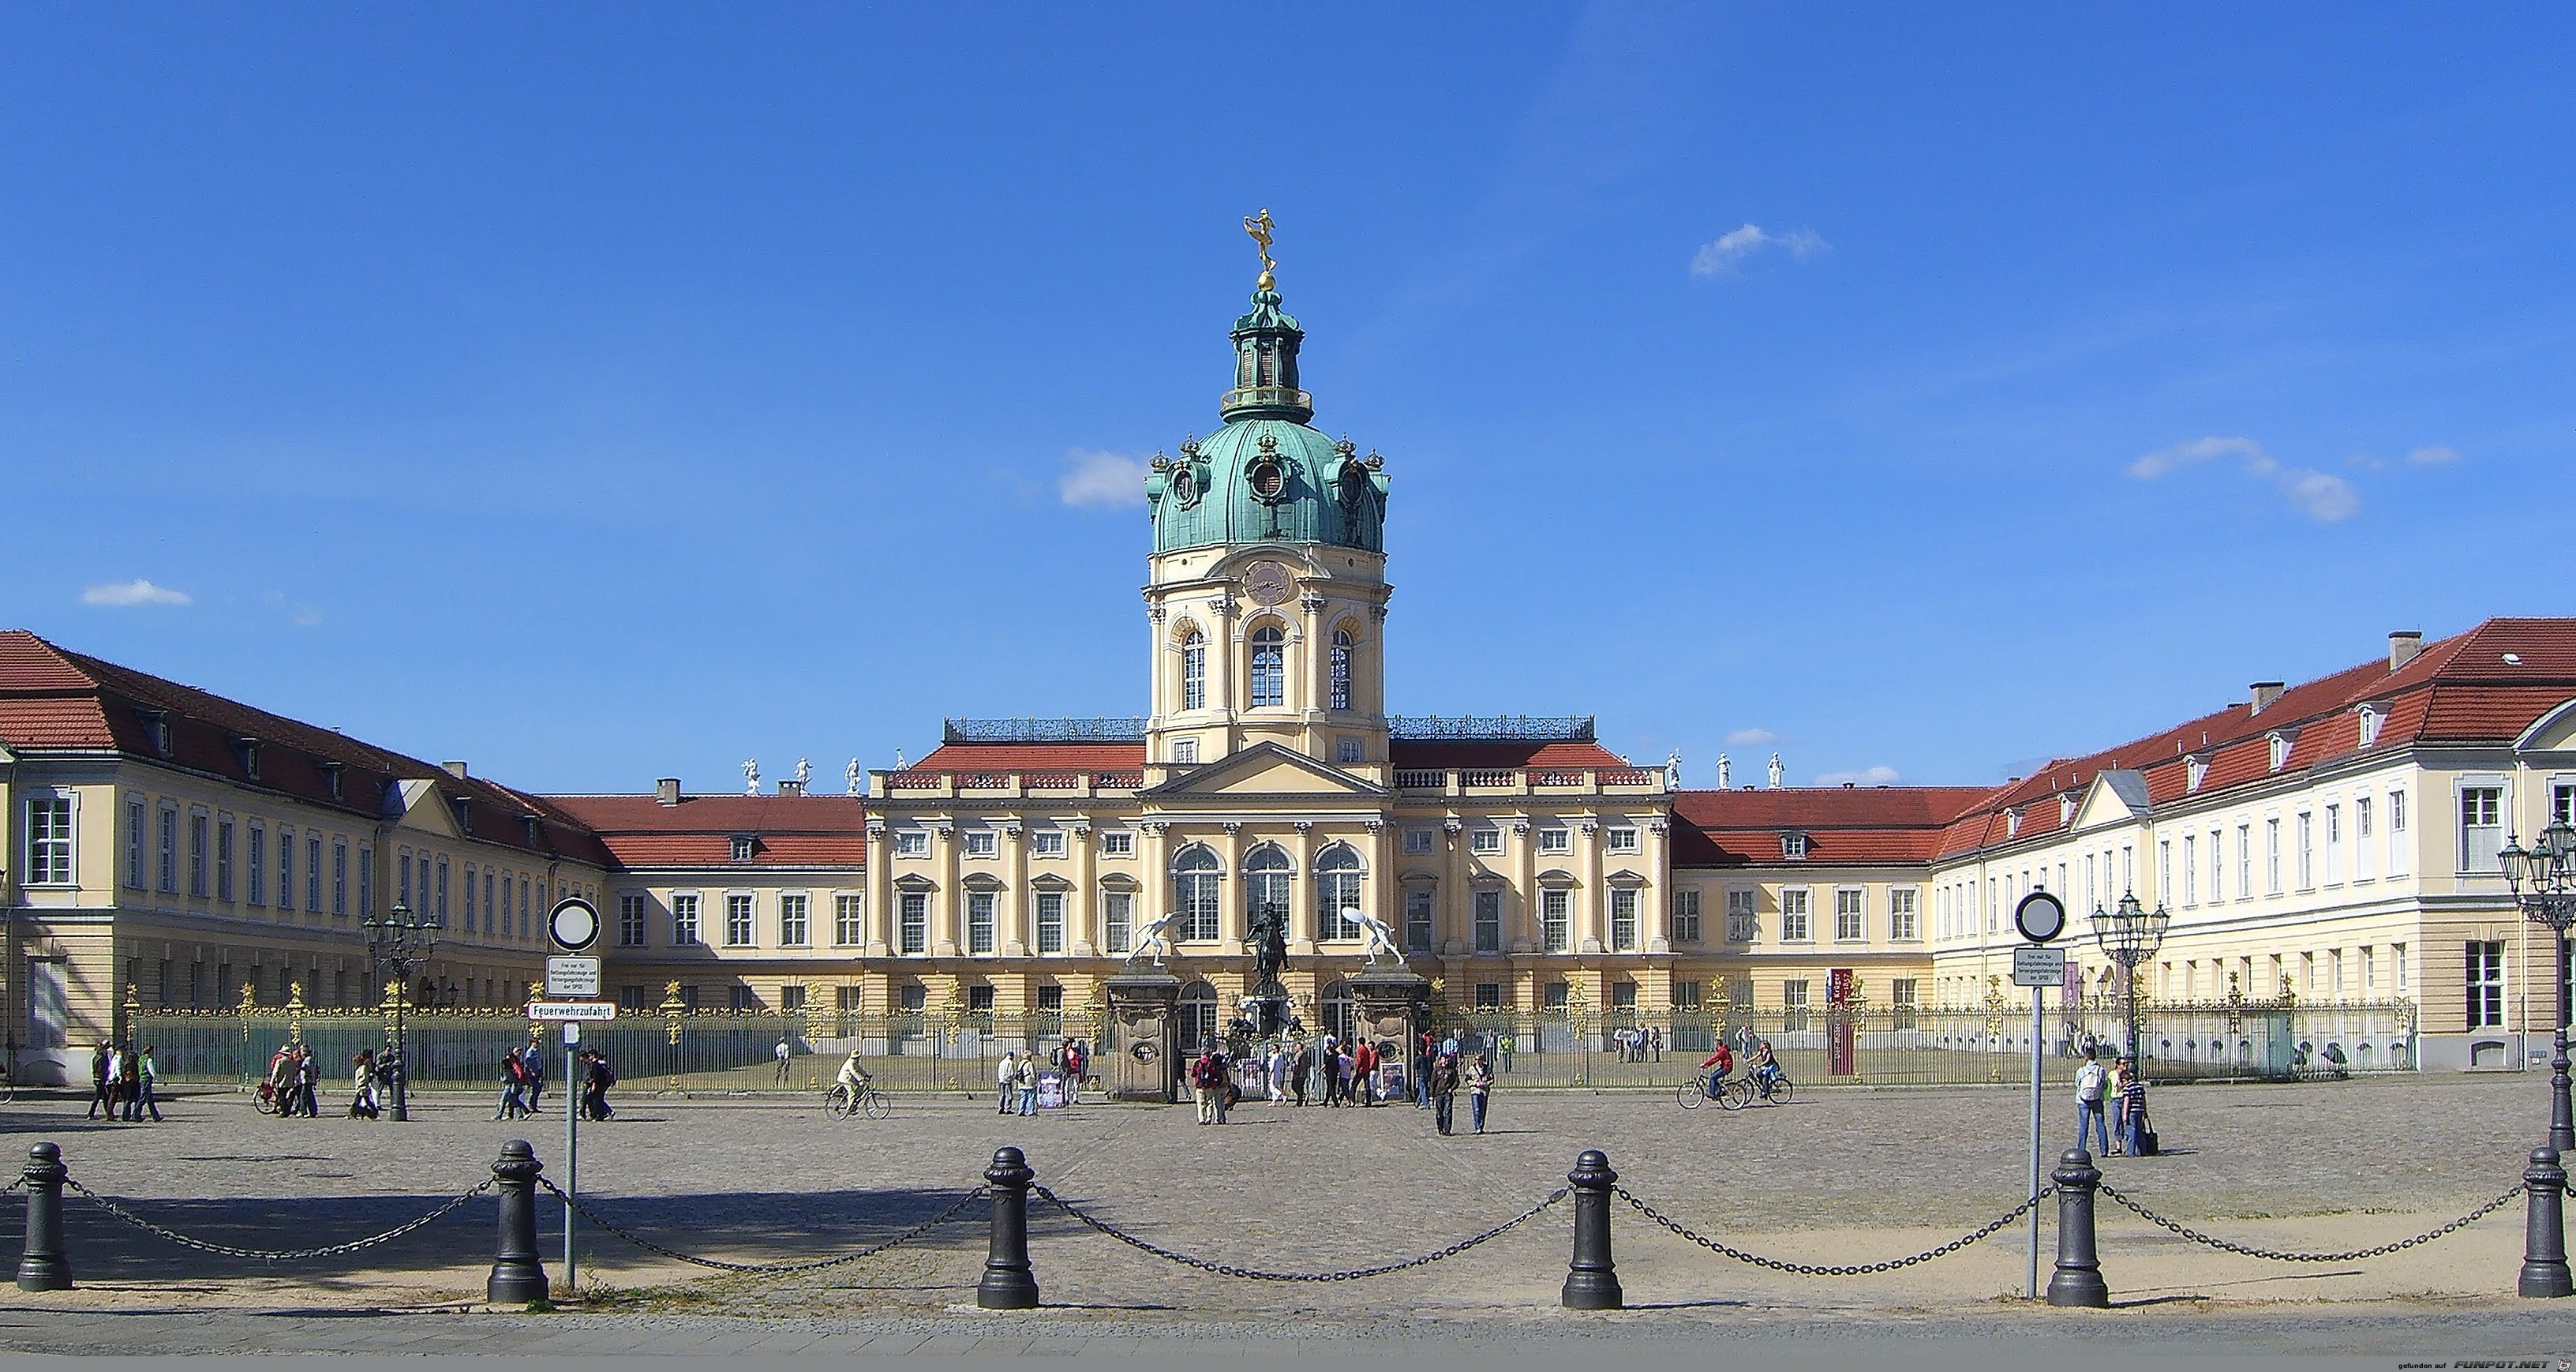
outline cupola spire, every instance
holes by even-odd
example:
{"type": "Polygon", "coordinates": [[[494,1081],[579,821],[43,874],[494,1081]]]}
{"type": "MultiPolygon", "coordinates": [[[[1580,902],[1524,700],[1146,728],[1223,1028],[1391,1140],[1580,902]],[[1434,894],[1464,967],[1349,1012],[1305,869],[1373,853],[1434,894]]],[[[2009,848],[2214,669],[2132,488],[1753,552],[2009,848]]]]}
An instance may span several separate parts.
{"type": "Polygon", "coordinates": [[[1313,417],[1311,397],[1298,387],[1297,356],[1304,335],[1296,319],[1283,310],[1276,288],[1275,261],[1269,252],[1275,226],[1266,207],[1255,216],[1244,220],[1245,231],[1255,241],[1262,264],[1249,312],[1238,318],[1231,333],[1236,359],[1235,383],[1221,401],[1221,416],[1228,422],[1252,418],[1276,418],[1303,425],[1313,417]]]}

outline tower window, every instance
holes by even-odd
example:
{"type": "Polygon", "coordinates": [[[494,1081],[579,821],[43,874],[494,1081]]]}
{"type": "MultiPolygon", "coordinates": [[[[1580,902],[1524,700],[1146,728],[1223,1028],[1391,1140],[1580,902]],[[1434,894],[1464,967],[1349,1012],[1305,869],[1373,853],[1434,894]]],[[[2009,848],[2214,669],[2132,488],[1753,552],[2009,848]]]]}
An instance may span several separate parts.
{"type": "Polygon", "coordinates": [[[1257,708],[1284,705],[1284,633],[1272,624],[1255,631],[1251,636],[1251,652],[1249,677],[1250,707],[1257,708]]]}
{"type": "Polygon", "coordinates": [[[1351,710],[1351,683],[1352,637],[1347,631],[1335,630],[1330,655],[1330,709],[1340,711],[1351,710]]]}
{"type": "Polygon", "coordinates": [[[1181,708],[1185,710],[1202,709],[1205,705],[1205,644],[1195,629],[1185,631],[1182,641],[1181,654],[1182,691],[1181,708]]]}

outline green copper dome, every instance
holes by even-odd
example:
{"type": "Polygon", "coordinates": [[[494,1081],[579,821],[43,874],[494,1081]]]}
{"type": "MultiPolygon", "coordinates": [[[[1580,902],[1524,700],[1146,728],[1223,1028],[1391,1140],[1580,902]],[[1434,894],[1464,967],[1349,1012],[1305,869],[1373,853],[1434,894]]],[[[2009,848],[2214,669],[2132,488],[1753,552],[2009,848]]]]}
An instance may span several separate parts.
{"type": "Polygon", "coordinates": [[[1387,480],[1375,453],[1361,460],[1347,439],[1336,443],[1310,425],[1312,399],[1297,386],[1297,353],[1304,336],[1295,319],[1284,312],[1266,270],[1249,312],[1239,318],[1232,332],[1237,362],[1235,384],[1220,404],[1225,425],[1204,441],[1184,442],[1177,459],[1157,454],[1145,481],[1157,552],[1212,546],[1274,542],[1332,544],[1382,553],[1387,480]]]}

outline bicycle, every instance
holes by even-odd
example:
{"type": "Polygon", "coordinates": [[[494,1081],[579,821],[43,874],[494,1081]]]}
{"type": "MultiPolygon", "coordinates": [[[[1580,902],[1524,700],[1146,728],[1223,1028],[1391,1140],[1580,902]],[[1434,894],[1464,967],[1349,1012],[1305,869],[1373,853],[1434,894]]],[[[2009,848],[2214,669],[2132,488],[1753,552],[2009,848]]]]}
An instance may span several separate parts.
{"type": "Polygon", "coordinates": [[[870,1082],[862,1082],[857,1086],[855,1101],[850,1086],[836,1082],[826,1095],[825,1107],[836,1118],[846,1118],[855,1112],[863,1114],[870,1119],[884,1119],[891,1114],[891,1101],[870,1082]]]}
{"type": "Polygon", "coordinates": [[[1692,1081],[1678,1086],[1676,1090],[1676,1102],[1684,1111],[1695,1110],[1705,1103],[1716,1102],[1723,1108],[1735,1108],[1727,1103],[1727,1094],[1732,1085],[1723,1085],[1712,1091],[1713,1074],[1701,1071],[1692,1081]]]}
{"type": "Polygon", "coordinates": [[[274,1115],[279,1113],[280,1107],[279,1094],[273,1081],[263,1080],[258,1084],[253,1103],[255,1111],[262,1115],[274,1115]]]}
{"type": "Polygon", "coordinates": [[[1757,1098],[1768,1104],[1785,1105],[1794,1097],[1794,1085],[1783,1071],[1767,1074],[1751,1074],[1730,1084],[1720,1105],[1727,1109],[1740,1109],[1755,1102],[1757,1098]]]}

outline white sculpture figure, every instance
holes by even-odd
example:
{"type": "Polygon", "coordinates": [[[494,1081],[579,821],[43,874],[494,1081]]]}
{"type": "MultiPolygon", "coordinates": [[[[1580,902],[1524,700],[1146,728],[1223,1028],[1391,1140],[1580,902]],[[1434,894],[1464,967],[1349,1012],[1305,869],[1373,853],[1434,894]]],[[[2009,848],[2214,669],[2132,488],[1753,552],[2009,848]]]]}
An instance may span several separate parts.
{"type": "Polygon", "coordinates": [[[1342,919],[1359,924],[1366,942],[1365,960],[1368,965],[1376,965],[1381,950],[1399,966],[1404,965],[1404,959],[1393,938],[1391,927],[1383,921],[1364,911],[1354,907],[1346,907],[1341,912],[1342,919]]]}
{"type": "Polygon", "coordinates": [[[740,765],[746,778],[746,795],[758,795],[759,768],[756,760],[747,760],[740,765]]]}
{"type": "Polygon", "coordinates": [[[865,795],[863,773],[860,760],[852,757],[845,768],[845,795],[856,796],[865,795]]]}
{"type": "Polygon", "coordinates": [[[1730,789],[1731,773],[1731,760],[1727,754],[1720,753],[1716,761],[1716,788],[1720,791],[1730,789]]]}
{"type": "Polygon", "coordinates": [[[795,769],[794,778],[801,790],[811,780],[812,768],[809,759],[800,757],[795,769]]]}
{"type": "Polygon", "coordinates": [[[1666,769],[1666,782],[1668,790],[1677,790],[1681,788],[1681,756],[1677,750],[1669,754],[1666,769]]]}
{"type": "Polygon", "coordinates": [[[906,764],[902,750],[898,749],[894,755],[893,772],[900,773],[906,771],[906,764]]]}
{"type": "Polygon", "coordinates": [[[1182,919],[1182,911],[1172,911],[1159,916],[1137,931],[1133,948],[1127,959],[1130,964],[1150,954],[1155,966],[1162,966],[1162,958],[1159,946],[1167,930],[1182,919]]]}
{"type": "Polygon", "coordinates": [[[1778,790],[1782,786],[1784,770],[1781,756],[1776,752],[1770,757],[1767,769],[1769,788],[1778,790]]]}

